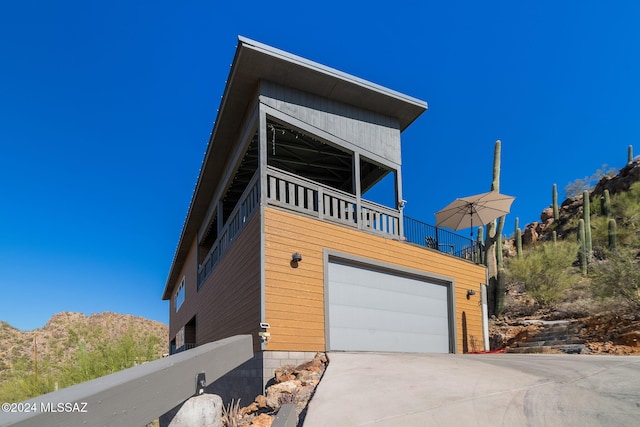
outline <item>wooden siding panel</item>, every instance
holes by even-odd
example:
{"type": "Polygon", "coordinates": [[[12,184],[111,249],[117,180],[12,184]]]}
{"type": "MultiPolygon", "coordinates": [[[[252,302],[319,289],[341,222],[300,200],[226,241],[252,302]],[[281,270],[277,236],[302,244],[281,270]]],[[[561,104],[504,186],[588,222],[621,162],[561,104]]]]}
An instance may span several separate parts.
{"type": "Polygon", "coordinates": [[[191,245],[187,256],[174,287],[174,292],[171,297],[169,307],[170,312],[169,319],[169,339],[172,340],[180,329],[194,316],[196,310],[195,305],[197,290],[197,254],[196,243],[195,238],[191,245]],[[185,299],[178,311],[176,312],[174,303],[175,301],[175,293],[179,285],[183,278],[185,279],[185,299]]]}
{"type": "Polygon", "coordinates": [[[267,105],[279,111],[355,145],[368,152],[373,153],[396,164],[401,164],[401,156],[399,123],[396,119],[341,103],[336,102],[300,91],[284,87],[268,82],[261,82],[261,101],[267,105]]]}
{"type": "Polygon", "coordinates": [[[265,287],[266,321],[271,324],[271,338],[267,350],[282,350],[315,351],[325,350],[324,331],[324,248],[381,263],[397,265],[402,268],[423,271],[428,274],[454,279],[455,292],[457,352],[463,352],[462,315],[466,317],[466,335],[470,350],[471,335],[482,346],[482,321],[480,301],[480,284],[486,281],[485,268],[463,260],[418,246],[385,238],[277,209],[268,207],[265,211],[265,287]],[[291,255],[294,251],[301,253],[303,259],[295,269],[291,265],[291,255]],[[475,290],[476,294],[467,301],[466,296],[468,288],[475,290]],[[320,330],[320,336],[309,337],[320,330]]]}
{"type": "MultiPolygon", "coordinates": [[[[184,306],[188,306],[190,315],[185,322],[197,313],[197,345],[239,334],[252,334],[254,338],[254,350],[260,350],[259,329],[261,304],[260,297],[260,213],[256,210],[246,226],[236,238],[213,271],[197,292],[195,288],[186,295],[184,306]]],[[[197,266],[193,262],[191,268],[193,272],[197,271],[197,266]]],[[[183,325],[176,321],[176,330],[183,325]]]]}

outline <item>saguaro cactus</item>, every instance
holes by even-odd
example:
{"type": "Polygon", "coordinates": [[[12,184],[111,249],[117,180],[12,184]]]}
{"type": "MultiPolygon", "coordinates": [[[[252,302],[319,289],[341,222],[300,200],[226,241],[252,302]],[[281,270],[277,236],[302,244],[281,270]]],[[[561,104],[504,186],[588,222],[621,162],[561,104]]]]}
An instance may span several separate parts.
{"type": "Polygon", "coordinates": [[[522,253],[522,235],[521,231],[519,227],[519,217],[516,217],[514,227],[514,243],[516,250],[516,254],[518,258],[520,258],[522,253]]]}
{"type": "Polygon", "coordinates": [[[611,209],[610,194],[608,189],[605,189],[602,196],[601,197],[601,208],[603,215],[605,215],[608,219],[611,215],[611,209]]]}
{"type": "Polygon", "coordinates": [[[557,186],[554,182],[552,189],[552,199],[553,217],[554,221],[558,221],[559,219],[558,197],[557,192],[557,186]]]}
{"type": "Polygon", "coordinates": [[[633,161],[633,147],[634,146],[630,145],[628,147],[628,164],[631,164],[633,161]]]}
{"type": "Polygon", "coordinates": [[[484,254],[485,250],[483,240],[484,242],[484,228],[482,227],[478,227],[477,232],[477,257],[476,262],[483,263],[485,263],[485,256],[484,254]]]}
{"type": "Polygon", "coordinates": [[[615,252],[616,252],[617,248],[617,241],[616,237],[617,233],[617,229],[616,220],[613,218],[609,218],[608,223],[608,242],[610,251],[615,252]]]}
{"type": "Polygon", "coordinates": [[[587,274],[587,255],[585,237],[585,221],[581,218],[578,223],[578,230],[577,235],[579,246],[579,260],[583,276],[587,274]]]}
{"type": "MultiPolygon", "coordinates": [[[[489,311],[495,315],[500,314],[500,310],[503,306],[504,292],[504,288],[500,289],[500,283],[498,279],[498,270],[503,266],[498,264],[497,251],[503,251],[500,244],[500,238],[503,230],[505,217],[503,216],[496,221],[490,222],[487,226],[487,233],[485,241],[485,264],[487,267],[488,278],[489,306],[489,311]]],[[[500,164],[501,144],[501,140],[496,140],[494,148],[494,154],[492,184],[490,190],[499,192],[500,178],[500,164]]]]}
{"type": "Polygon", "coordinates": [[[592,251],[591,228],[590,223],[590,215],[591,217],[590,206],[589,191],[584,190],[583,193],[583,211],[584,227],[585,239],[584,239],[587,262],[591,261],[592,251]]]}
{"type": "Polygon", "coordinates": [[[553,230],[552,233],[552,241],[554,245],[557,243],[557,234],[556,230],[553,230]]]}

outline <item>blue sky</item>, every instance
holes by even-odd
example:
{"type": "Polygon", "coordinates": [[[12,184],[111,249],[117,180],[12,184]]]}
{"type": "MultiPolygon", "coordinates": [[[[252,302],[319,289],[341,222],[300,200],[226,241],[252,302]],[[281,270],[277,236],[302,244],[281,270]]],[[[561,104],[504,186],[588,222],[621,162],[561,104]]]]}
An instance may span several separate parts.
{"type": "Polygon", "coordinates": [[[505,231],[511,233],[516,215],[522,224],[537,220],[542,209],[549,205],[553,182],[562,190],[570,181],[590,175],[604,164],[620,168],[626,162],[627,146],[640,140],[640,55],[640,2],[556,1],[518,2],[508,1],[282,2],[153,1],[139,2],[115,0],[111,2],[4,0],[0,18],[0,318],[25,331],[43,326],[52,314],[62,311],[129,313],[168,322],[168,304],[161,296],[226,80],[239,34],[429,102],[429,109],[403,135],[403,176],[407,215],[433,224],[435,212],[454,198],[489,191],[494,141],[502,139],[502,192],[516,197],[505,231]]]}

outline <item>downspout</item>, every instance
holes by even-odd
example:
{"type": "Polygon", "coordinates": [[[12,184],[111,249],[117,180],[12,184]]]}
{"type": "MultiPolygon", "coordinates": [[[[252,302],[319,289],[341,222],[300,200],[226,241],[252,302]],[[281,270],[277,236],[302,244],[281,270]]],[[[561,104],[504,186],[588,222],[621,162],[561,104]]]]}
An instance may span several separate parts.
{"type": "Polygon", "coordinates": [[[487,288],[487,284],[481,284],[481,297],[482,317],[483,331],[484,351],[490,351],[489,339],[488,316],[488,307],[487,288]]]}

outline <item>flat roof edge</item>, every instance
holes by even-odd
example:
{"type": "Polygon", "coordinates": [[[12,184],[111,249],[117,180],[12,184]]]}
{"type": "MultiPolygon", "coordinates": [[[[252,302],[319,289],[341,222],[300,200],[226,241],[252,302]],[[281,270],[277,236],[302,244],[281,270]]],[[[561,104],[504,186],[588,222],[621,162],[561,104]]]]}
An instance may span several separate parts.
{"type": "Polygon", "coordinates": [[[295,63],[306,68],[314,70],[321,73],[347,81],[362,87],[403,101],[428,110],[428,106],[427,102],[377,84],[371,82],[353,75],[299,56],[273,47],[242,36],[238,36],[238,41],[248,48],[260,51],[271,56],[279,57],[289,62],[295,63]]]}

